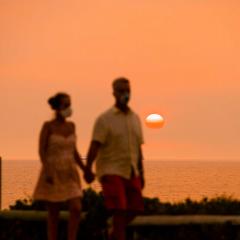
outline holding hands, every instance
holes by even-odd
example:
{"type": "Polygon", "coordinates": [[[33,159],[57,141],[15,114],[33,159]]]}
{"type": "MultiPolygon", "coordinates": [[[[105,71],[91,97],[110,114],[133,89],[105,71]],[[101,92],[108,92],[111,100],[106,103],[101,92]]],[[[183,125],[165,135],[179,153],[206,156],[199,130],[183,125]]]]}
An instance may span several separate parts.
{"type": "Polygon", "coordinates": [[[86,165],[84,169],[84,180],[89,184],[93,182],[95,178],[95,175],[92,171],[92,164],[94,161],[97,155],[101,144],[100,143],[96,141],[92,141],[90,145],[89,150],[87,156],[87,161],[86,165]]]}
{"type": "Polygon", "coordinates": [[[95,178],[95,175],[90,168],[86,166],[86,168],[84,170],[84,180],[89,184],[93,182],[95,178]]]}

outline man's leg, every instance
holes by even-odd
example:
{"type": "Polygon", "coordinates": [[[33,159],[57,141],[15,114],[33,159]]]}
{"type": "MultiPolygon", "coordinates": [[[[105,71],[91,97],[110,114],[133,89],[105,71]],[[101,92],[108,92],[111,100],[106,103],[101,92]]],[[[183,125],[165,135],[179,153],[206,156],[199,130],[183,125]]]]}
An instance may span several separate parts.
{"type": "MultiPolygon", "coordinates": [[[[128,225],[137,215],[138,214],[133,212],[119,211],[115,211],[112,217],[112,228],[110,232],[109,231],[110,240],[127,240],[126,231],[128,225]]],[[[131,237],[130,238],[131,240],[131,237]]]]}
{"type": "MultiPolygon", "coordinates": [[[[126,222],[126,228],[130,222],[133,221],[136,216],[142,213],[143,213],[144,209],[143,199],[141,191],[141,180],[139,177],[133,176],[132,177],[130,180],[126,180],[125,186],[127,199],[127,203],[126,222]]],[[[128,239],[133,239],[133,233],[134,232],[130,231],[128,233],[128,239]]]]}
{"type": "Polygon", "coordinates": [[[126,238],[125,234],[126,226],[126,195],[125,191],[124,180],[122,177],[114,175],[105,175],[101,180],[102,187],[104,196],[105,204],[108,211],[112,213],[112,227],[111,232],[109,235],[109,239],[112,240],[125,240],[126,238]]]}
{"type": "Polygon", "coordinates": [[[110,236],[110,240],[126,240],[126,228],[127,224],[126,217],[126,212],[124,211],[115,211],[113,215],[113,230],[111,235],[110,236]]]}

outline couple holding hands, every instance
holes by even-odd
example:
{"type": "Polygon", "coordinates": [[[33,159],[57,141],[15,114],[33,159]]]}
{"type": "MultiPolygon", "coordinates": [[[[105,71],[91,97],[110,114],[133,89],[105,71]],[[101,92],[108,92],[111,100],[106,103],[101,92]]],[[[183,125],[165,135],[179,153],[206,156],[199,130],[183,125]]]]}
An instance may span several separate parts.
{"type": "Polygon", "coordinates": [[[55,119],[45,122],[41,130],[39,144],[39,153],[42,166],[40,174],[33,196],[34,200],[42,200],[46,202],[48,211],[48,240],[57,240],[57,230],[59,214],[59,203],[64,202],[68,202],[70,215],[68,227],[68,240],[76,240],[78,228],[80,220],[82,191],[77,166],[83,171],[85,182],[90,183],[95,179],[95,175],[92,171],[92,164],[96,161],[96,175],[102,187],[106,209],[111,213],[113,220],[113,225],[108,237],[109,240],[125,240],[126,236],[125,232],[127,224],[139,213],[143,212],[143,202],[141,190],[144,186],[143,161],[141,146],[143,143],[143,139],[140,120],[138,116],[129,108],[128,104],[130,97],[130,84],[128,79],[124,78],[118,78],[113,81],[113,95],[115,99],[115,105],[103,113],[96,119],[93,130],[91,142],[87,156],[87,161],[85,165],[76,147],[76,136],[74,123],[66,120],[72,114],[70,95],[63,93],[58,93],[47,101],[55,112],[55,119]]]}

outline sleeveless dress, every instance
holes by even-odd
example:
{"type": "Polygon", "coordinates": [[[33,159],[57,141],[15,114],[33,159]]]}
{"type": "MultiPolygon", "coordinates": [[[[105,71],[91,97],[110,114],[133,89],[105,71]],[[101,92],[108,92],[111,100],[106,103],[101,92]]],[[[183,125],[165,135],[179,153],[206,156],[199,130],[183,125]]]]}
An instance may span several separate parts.
{"type": "Polygon", "coordinates": [[[59,202],[66,201],[73,198],[82,196],[82,193],[79,175],[78,172],[77,165],[74,158],[74,152],[76,140],[75,134],[72,134],[66,137],[58,134],[50,134],[48,141],[48,145],[46,155],[46,164],[42,166],[39,178],[35,189],[33,195],[33,200],[43,200],[53,202],[59,202]],[[53,179],[53,184],[48,183],[46,180],[46,168],[51,171],[53,179]]]}

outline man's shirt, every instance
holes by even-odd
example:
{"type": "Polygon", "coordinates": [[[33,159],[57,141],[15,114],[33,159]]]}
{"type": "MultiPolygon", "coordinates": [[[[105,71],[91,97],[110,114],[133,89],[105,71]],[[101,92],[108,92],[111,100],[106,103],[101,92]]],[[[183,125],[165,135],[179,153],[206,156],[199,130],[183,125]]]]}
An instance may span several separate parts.
{"type": "Polygon", "coordinates": [[[96,172],[99,179],[104,175],[116,175],[121,176],[128,179],[131,177],[131,172],[133,168],[135,174],[139,175],[138,167],[138,163],[140,156],[140,147],[143,142],[143,139],[141,125],[139,117],[130,109],[126,114],[114,106],[99,116],[96,121],[94,126],[92,140],[100,142],[101,146],[96,161],[96,172]]]}

